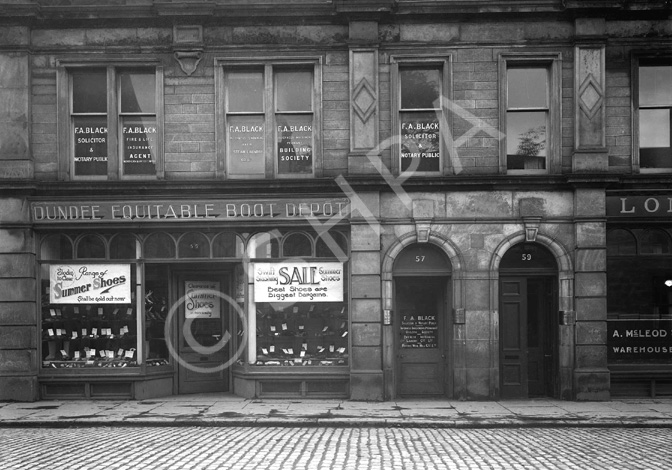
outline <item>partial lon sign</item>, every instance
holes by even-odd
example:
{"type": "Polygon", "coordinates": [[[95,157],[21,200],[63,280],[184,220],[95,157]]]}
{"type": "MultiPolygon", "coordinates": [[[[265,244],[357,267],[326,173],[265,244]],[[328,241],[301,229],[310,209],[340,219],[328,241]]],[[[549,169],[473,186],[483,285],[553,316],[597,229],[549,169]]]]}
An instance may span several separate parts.
{"type": "Polygon", "coordinates": [[[606,201],[606,215],[610,217],[672,217],[672,195],[667,195],[645,196],[637,195],[635,196],[607,196],[606,201]]]}
{"type": "Polygon", "coordinates": [[[300,200],[292,199],[235,200],[221,199],[195,200],[125,201],[112,201],[108,200],[94,201],[31,201],[31,215],[34,223],[94,222],[139,222],[143,223],[198,220],[206,221],[266,220],[292,220],[312,218],[350,218],[350,201],[346,198],[313,198],[307,197],[300,200]]]}
{"type": "Polygon", "coordinates": [[[131,281],[130,264],[53,264],[49,266],[50,282],[50,287],[49,291],[50,303],[57,304],[77,304],[92,303],[96,304],[119,303],[131,303],[131,281]]]}
{"type": "Polygon", "coordinates": [[[344,274],[343,263],[337,262],[278,262],[274,263],[254,263],[254,302],[343,302],[343,284],[344,274]]]}

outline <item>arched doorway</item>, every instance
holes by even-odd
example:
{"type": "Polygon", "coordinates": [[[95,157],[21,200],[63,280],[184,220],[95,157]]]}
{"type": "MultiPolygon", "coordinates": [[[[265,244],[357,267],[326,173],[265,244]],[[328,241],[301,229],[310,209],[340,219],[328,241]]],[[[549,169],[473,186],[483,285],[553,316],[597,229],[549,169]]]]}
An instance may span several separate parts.
{"type": "Polygon", "coordinates": [[[558,318],[557,263],[552,253],[543,246],[533,243],[521,243],[508,250],[500,262],[499,300],[500,328],[500,394],[502,398],[521,398],[551,396],[557,396],[559,384],[558,379],[558,318]]]}
{"type": "Polygon", "coordinates": [[[400,252],[395,260],[393,268],[394,284],[394,338],[394,346],[396,354],[395,369],[395,387],[397,396],[443,396],[451,387],[448,367],[450,330],[452,323],[449,318],[449,288],[451,265],[447,257],[441,249],[428,243],[410,245],[400,252]]]}

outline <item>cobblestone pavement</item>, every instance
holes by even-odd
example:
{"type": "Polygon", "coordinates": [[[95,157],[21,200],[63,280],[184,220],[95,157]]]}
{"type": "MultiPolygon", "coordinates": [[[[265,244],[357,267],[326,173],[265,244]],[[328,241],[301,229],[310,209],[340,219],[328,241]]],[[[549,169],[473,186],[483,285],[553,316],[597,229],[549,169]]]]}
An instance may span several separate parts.
{"type": "Polygon", "coordinates": [[[669,469],[672,462],[672,428],[514,428],[480,429],[375,428],[269,427],[87,427],[82,428],[24,428],[0,429],[0,469],[5,470],[34,470],[43,469],[94,470],[121,469],[126,470],[285,469],[554,469],[669,469]]]}

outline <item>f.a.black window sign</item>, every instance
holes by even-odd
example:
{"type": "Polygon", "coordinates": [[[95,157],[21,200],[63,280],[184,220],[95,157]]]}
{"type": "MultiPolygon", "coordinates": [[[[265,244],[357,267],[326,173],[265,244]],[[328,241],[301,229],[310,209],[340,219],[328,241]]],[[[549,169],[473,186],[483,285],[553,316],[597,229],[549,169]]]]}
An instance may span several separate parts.
{"type": "Polygon", "coordinates": [[[627,320],[608,320],[607,327],[608,363],[672,363],[672,319],[629,319],[627,320]]]}

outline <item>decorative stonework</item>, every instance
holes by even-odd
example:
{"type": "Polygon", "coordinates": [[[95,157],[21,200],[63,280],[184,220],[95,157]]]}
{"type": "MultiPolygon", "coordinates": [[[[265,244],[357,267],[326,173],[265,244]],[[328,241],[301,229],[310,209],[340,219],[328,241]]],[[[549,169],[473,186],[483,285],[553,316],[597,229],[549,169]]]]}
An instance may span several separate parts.
{"type": "Polygon", "coordinates": [[[173,29],[173,43],[174,57],[180,66],[181,70],[190,77],[197,69],[203,55],[203,28],[199,25],[175,25],[173,29]]]}
{"type": "Polygon", "coordinates": [[[354,89],[353,92],[353,98],[352,102],[354,111],[364,124],[366,123],[376,110],[377,98],[375,88],[370,84],[366,78],[362,78],[354,89]]]}

